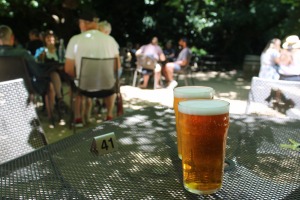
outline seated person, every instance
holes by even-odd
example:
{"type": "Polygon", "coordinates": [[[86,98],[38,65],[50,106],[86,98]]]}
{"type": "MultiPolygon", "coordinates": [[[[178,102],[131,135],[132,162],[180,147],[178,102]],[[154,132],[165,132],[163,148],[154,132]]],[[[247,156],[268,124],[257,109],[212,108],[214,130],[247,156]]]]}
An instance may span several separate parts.
{"type": "Polygon", "coordinates": [[[55,36],[53,31],[49,30],[45,32],[44,38],[44,42],[45,46],[43,47],[43,51],[39,57],[42,57],[43,63],[48,66],[50,79],[54,87],[57,102],[60,109],[64,109],[65,105],[63,101],[62,90],[62,84],[61,77],[65,75],[64,74],[63,67],[59,62],[58,50],[56,46],[56,36],[55,36]],[[63,69],[58,69],[61,67],[63,69]]]}
{"type": "Polygon", "coordinates": [[[105,34],[110,35],[112,28],[110,23],[106,21],[102,21],[98,23],[98,27],[99,31],[103,32],[105,34]]]}
{"type": "Polygon", "coordinates": [[[279,61],[279,68],[280,80],[293,81],[300,81],[300,42],[299,37],[295,35],[290,35],[292,36],[287,37],[283,45],[283,49],[280,54],[279,61]]]}
{"type": "MultiPolygon", "coordinates": [[[[71,38],[67,46],[66,52],[65,71],[70,77],[76,78],[80,78],[81,60],[82,57],[103,58],[117,58],[117,71],[120,67],[119,46],[113,37],[109,36],[111,35],[104,34],[98,30],[98,21],[99,19],[94,11],[90,10],[84,10],[79,17],[79,26],[81,30],[81,34],[76,35],[71,38]]],[[[98,98],[104,98],[105,104],[107,108],[107,115],[106,120],[111,120],[113,117],[113,111],[116,97],[115,90],[115,85],[111,89],[96,91],[88,91],[83,93],[79,90],[75,102],[75,127],[83,127],[83,121],[82,116],[88,119],[88,116],[90,112],[91,104],[88,105],[89,108],[85,108],[88,112],[82,114],[81,102],[82,102],[84,96],[89,95],[89,96],[96,93],[98,98]]]]}
{"type": "Polygon", "coordinates": [[[168,41],[167,42],[164,49],[163,50],[164,53],[166,57],[166,61],[169,62],[174,62],[176,59],[176,52],[172,45],[172,41],[170,40],[168,41]]]}
{"type": "Polygon", "coordinates": [[[188,42],[187,38],[184,38],[184,37],[179,40],[179,44],[182,49],[179,54],[176,60],[176,61],[167,63],[164,68],[164,72],[167,82],[168,82],[167,85],[168,88],[175,88],[178,84],[173,78],[173,73],[179,71],[188,65],[191,59],[192,55],[192,53],[188,46],[188,42]]]}
{"type": "Polygon", "coordinates": [[[261,54],[260,59],[260,66],[259,75],[257,75],[261,78],[268,79],[273,79],[278,80],[279,78],[278,69],[277,65],[279,61],[280,54],[280,50],[281,40],[278,39],[278,38],[274,38],[270,40],[261,54]]]}
{"type": "MultiPolygon", "coordinates": [[[[161,48],[158,44],[158,39],[157,37],[153,37],[150,44],[145,45],[141,46],[136,52],[136,56],[147,56],[152,58],[156,60],[157,61],[165,61],[165,56],[161,48]]],[[[150,77],[151,70],[144,69],[142,73],[143,73],[143,84],[138,87],[143,88],[141,89],[147,88],[149,79],[150,77]]],[[[159,82],[161,74],[161,66],[157,63],[155,67],[154,74],[156,82],[157,83],[153,83],[156,85],[156,88],[161,88],[159,82]]]]}
{"type": "MultiPolygon", "coordinates": [[[[103,33],[107,35],[111,35],[110,34],[112,30],[112,27],[110,23],[107,21],[102,21],[98,23],[98,30],[103,33]]],[[[120,78],[122,74],[123,70],[121,66],[118,70],[118,78],[120,78]]],[[[119,44],[118,47],[119,49],[119,44]]]]}
{"type": "Polygon", "coordinates": [[[40,39],[39,34],[40,34],[38,30],[37,29],[33,29],[29,31],[29,41],[26,46],[27,50],[29,50],[31,54],[32,55],[34,56],[36,52],[36,50],[40,48],[41,47],[43,47],[43,41],[40,39]]]}
{"type": "Polygon", "coordinates": [[[27,50],[13,47],[14,43],[14,37],[13,32],[10,27],[9,27],[5,25],[1,25],[0,28],[0,56],[18,56],[23,57],[27,65],[29,74],[32,84],[34,91],[35,92],[43,96],[47,94],[50,98],[49,107],[50,110],[53,106],[54,102],[55,92],[51,83],[50,85],[50,79],[46,74],[46,68],[43,66],[38,65],[35,61],[33,57],[27,50]]]}

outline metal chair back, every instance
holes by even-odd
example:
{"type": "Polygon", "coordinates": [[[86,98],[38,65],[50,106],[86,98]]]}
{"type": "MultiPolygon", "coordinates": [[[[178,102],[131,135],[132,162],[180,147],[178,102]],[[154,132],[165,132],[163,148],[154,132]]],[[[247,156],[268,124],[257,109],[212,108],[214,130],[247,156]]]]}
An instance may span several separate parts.
{"type": "Polygon", "coordinates": [[[0,82],[0,144],[1,148],[0,155],[0,164],[16,158],[20,156],[31,152],[47,144],[43,129],[42,128],[34,105],[29,99],[29,95],[24,83],[23,79],[14,79],[16,80],[6,81],[0,82]]]}
{"type": "Polygon", "coordinates": [[[246,109],[246,113],[252,113],[276,115],[283,115],[287,117],[296,118],[300,118],[300,82],[292,81],[274,80],[264,79],[257,77],[253,77],[251,83],[251,88],[249,92],[248,100],[246,109]]]}
{"type": "Polygon", "coordinates": [[[156,66],[157,62],[156,59],[155,59],[152,57],[144,55],[140,56],[137,56],[137,65],[142,67],[144,69],[154,70],[156,66]]]}
{"type": "Polygon", "coordinates": [[[0,81],[5,81],[12,80],[16,79],[21,78],[24,80],[26,88],[27,88],[30,93],[34,93],[32,92],[34,91],[32,86],[30,77],[27,68],[25,60],[20,56],[0,56],[0,81]]]}
{"type": "MultiPolygon", "coordinates": [[[[157,62],[153,57],[142,55],[140,55],[136,57],[137,61],[136,62],[136,68],[134,73],[133,82],[132,86],[135,87],[139,77],[140,80],[141,79],[143,75],[143,69],[151,70],[153,71],[152,73],[154,74],[157,62]]],[[[155,74],[153,77],[154,80],[153,89],[156,89],[156,80],[155,74]]]]}
{"type": "Polygon", "coordinates": [[[115,70],[116,58],[107,58],[103,59],[97,58],[91,58],[83,57],[81,61],[81,66],[79,78],[79,86],[78,84],[79,89],[87,91],[98,91],[102,90],[111,89],[115,85],[117,76],[115,76],[115,70]]]}

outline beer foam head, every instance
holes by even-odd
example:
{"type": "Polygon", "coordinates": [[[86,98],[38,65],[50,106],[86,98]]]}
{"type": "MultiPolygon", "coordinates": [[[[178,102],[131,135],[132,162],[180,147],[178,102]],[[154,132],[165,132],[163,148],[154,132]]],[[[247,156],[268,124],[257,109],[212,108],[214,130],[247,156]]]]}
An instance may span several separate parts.
{"type": "Polygon", "coordinates": [[[224,114],[229,112],[229,102],[221,100],[213,99],[211,100],[195,100],[183,101],[179,103],[178,108],[179,112],[192,115],[215,115],[224,114]]]}
{"type": "Polygon", "coordinates": [[[179,98],[199,98],[212,99],[215,93],[214,89],[210,87],[200,86],[184,86],[182,87],[178,87],[174,89],[174,97],[179,98]]]}

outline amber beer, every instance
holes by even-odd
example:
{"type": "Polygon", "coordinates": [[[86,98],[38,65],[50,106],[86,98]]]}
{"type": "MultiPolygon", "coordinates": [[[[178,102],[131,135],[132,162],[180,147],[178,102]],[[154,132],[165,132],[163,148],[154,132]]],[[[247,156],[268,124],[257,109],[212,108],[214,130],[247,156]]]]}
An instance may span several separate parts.
{"type": "Polygon", "coordinates": [[[229,103],[221,100],[192,100],[188,101],[180,102],[178,107],[179,111],[180,129],[182,140],[182,157],[183,173],[184,187],[190,192],[198,194],[210,194],[218,191],[221,187],[223,175],[223,170],[225,158],[225,152],[227,133],[229,125],[229,103]]]}
{"type": "Polygon", "coordinates": [[[178,87],[174,89],[174,99],[173,106],[175,114],[176,122],[177,141],[178,151],[178,155],[181,160],[181,135],[179,129],[180,123],[178,120],[178,104],[179,102],[193,99],[212,99],[214,95],[214,89],[210,87],[200,86],[185,86],[181,87],[178,87]]]}

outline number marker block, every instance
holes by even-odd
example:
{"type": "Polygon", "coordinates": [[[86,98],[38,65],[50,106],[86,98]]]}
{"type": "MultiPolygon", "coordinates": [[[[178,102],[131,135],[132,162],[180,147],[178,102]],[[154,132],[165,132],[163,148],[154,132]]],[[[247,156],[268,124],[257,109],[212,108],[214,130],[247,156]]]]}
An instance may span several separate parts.
{"type": "Polygon", "coordinates": [[[114,132],[110,132],[112,133],[109,133],[95,137],[94,138],[92,142],[91,148],[90,150],[98,155],[101,155],[116,151],[118,150],[118,147],[116,138],[114,132]]]}

